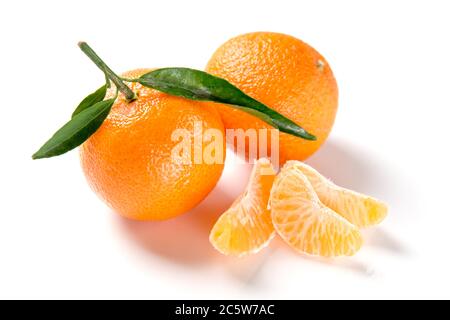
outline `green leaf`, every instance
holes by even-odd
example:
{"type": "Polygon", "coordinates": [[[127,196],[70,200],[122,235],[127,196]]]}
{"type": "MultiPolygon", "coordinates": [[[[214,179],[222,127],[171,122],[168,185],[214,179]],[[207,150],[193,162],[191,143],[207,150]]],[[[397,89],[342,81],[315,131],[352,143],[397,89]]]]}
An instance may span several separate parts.
{"type": "Polygon", "coordinates": [[[164,68],[155,70],[143,75],[136,80],[143,85],[166,93],[194,100],[210,101],[232,105],[242,110],[255,116],[283,132],[309,140],[316,140],[315,136],[309,133],[297,124],[269,107],[247,95],[239,89],[224,79],[214,76],[202,71],[186,68],[164,68]]]}
{"type": "Polygon", "coordinates": [[[116,98],[98,102],[92,106],[82,111],[76,115],[53,135],[32,157],[34,159],[47,158],[63,154],[75,148],[80,145],[90,137],[101,125],[108,115],[116,98]]]}
{"type": "Polygon", "coordinates": [[[107,90],[107,86],[105,83],[105,85],[101,87],[94,92],[90,94],[82,100],[75,110],[72,115],[72,118],[78,114],[82,111],[88,108],[101,101],[105,98],[107,90]]]}

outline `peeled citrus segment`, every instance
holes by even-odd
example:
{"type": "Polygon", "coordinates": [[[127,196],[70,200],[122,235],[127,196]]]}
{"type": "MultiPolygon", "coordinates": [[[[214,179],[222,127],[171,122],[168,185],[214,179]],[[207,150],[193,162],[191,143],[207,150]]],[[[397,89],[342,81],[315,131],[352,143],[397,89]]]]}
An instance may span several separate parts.
{"type": "Polygon", "coordinates": [[[379,223],[386,217],[388,208],[386,204],[372,197],[346,189],[336,185],[318,172],[313,168],[299,161],[290,161],[285,165],[288,167],[297,167],[308,179],[312,185],[320,200],[323,204],[336,212],[358,227],[367,227],[375,225],[379,223]]]}
{"type": "Polygon", "coordinates": [[[327,257],[348,256],[355,254],[360,248],[362,244],[362,237],[358,228],[338,214],[321,203],[310,182],[297,166],[285,165],[275,180],[272,189],[269,202],[274,227],[281,237],[292,247],[299,252],[314,255],[327,257]]]}
{"type": "Polygon", "coordinates": [[[274,229],[272,223],[270,212],[267,208],[270,192],[275,176],[275,172],[268,159],[261,159],[256,162],[254,167],[246,190],[232,205],[228,210],[221,215],[211,231],[210,236],[210,241],[217,250],[226,255],[241,256],[257,252],[268,244],[274,235],[274,229]]]}

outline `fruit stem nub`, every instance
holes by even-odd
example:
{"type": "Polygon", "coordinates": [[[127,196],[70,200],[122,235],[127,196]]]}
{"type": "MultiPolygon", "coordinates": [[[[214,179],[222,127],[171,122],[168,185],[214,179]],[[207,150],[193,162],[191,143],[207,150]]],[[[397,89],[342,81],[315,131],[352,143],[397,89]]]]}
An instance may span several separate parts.
{"type": "Polygon", "coordinates": [[[123,83],[122,79],[109,68],[106,64],[95,52],[86,42],[79,42],[78,45],[83,52],[95,63],[98,68],[104,72],[106,77],[112,81],[116,86],[119,91],[122,92],[128,101],[132,101],[136,99],[136,95],[127,85],[123,83]]]}

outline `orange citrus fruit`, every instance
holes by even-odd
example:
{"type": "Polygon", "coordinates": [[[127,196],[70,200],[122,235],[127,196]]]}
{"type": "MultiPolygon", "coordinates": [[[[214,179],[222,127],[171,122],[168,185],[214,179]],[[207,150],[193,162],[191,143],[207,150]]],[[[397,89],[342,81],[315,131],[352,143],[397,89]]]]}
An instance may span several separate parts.
{"type": "Polygon", "coordinates": [[[285,165],[275,179],[270,196],[269,204],[271,211],[273,224],[280,237],[298,252],[314,255],[327,257],[348,256],[355,254],[360,248],[362,244],[362,237],[358,228],[338,214],[321,203],[310,182],[297,166],[285,165]]]}
{"type": "MultiPolygon", "coordinates": [[[[211,58],[206,68],[207,72],[226,79],[239,88],[247,94],[279,112],[303,127],[317,137],[317,141],[310,141],[280,132],[279,150],[281,164],[288,160],[303,160],[315,152],[322,144],[330,133],[336,115],[338,100],[338,88],[330,66],[323,56],[305,42],[288,35],[269,32],[256,32],[241,35],[231,39],[218,48],[211,58]]],[[[226,128],[241,129],[270,129],[271,127],[264,122],[242,111],[218,104],[217,108],[221,115],[226,128]]],[[[270,149],[270,137],[268,139],[270,149]]]]}
{"type": "Polygon", "coordinates": [[[270,212],[267,207],[270,192],[275,176],[275,172],[272,166],[268,160],[263,158],[257,161],[254,167],[246,190],[218,220],[211,231],[210,236],[210,241],[217,250],[226,255],[242,256],[247,254],[254,253],[258,251],[267,245],[274,235],[274,229],[272,224],[270,212]]]}
{"type": "MultiPolygon", "coordinates": [[[[138,99],[130,103],[120,94],[107,118],[98,131],[85,142],[80,149],[82,167],[90,185],[106,203],[123,216],[140,220],[158,220],[167,219],[182,214],[197,205],[213,188],[221,175],[224,162],[209,164],[205,162],[186,164],[173,161],[171,154],[173,149],[179,142],[172,139],[172,133],[177,129],[194,132],[194,122],[201,123],[204,130],[217,129],[224,137],[224,128],[219,114],[206,103],[176,97],[130,82],[129,87],[138,95],[138,99]]],[[[124,78],[135,78],[150,70],[141,69],[125,73],[124,78]]],[[[205,148],[207,144],[204,140],[200,147],[205,148]]],[[[224,156],[225,145],[222,140],[224,156]]]]}
{"type": "Polygon", "coordinates": [[[310,166],[298,161],[288,161],[285,166],[291,167],[295,167],[302,171],[312,185],[320,200],[323,204],[338,213],[353,224],[359,227],[367,227],[375,225],[381,222],[387,216],[387,205],[376,199],[357,192],[340,187],[331,182],[310,166]]]}

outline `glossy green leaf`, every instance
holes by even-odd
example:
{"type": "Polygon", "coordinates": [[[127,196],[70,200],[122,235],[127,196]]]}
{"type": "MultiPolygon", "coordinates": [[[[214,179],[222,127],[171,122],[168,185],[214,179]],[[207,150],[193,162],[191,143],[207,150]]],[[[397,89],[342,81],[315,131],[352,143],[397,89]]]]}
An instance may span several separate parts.
{"type": "Polygon", "coordinates": [[[90,137],[101,125],[108,115],[115,100],[115,98],[98,102],[90,107],[82,111],[76,115],[53,135],[32,157],[34,159],[47,158],[63,154],[75,148],[80,145],[90,137]]]}
{"type": "Polygon", "coordinates": [[[94,92],[90,94],[80,102],[80,103],[75,110],[72,115],[72,118],[84,110],[103,100],[105,98],[107,90],[107,86],[105,83],[105,85],[101,87],[94,92]]]}
{"type": "Polygon", "coordinates": [[[210,101],[232,105],[255,116],[283,132],[309,140],[316,140],[315,136],[309,133],[297,124],[269,107],[247,95],[239,89],[224,79],[214,76],[202,71],[186,68],[165,68],[155,70],[143,75],[136,80],[143,85],[166,93],[194,100],[210,101]]]}

